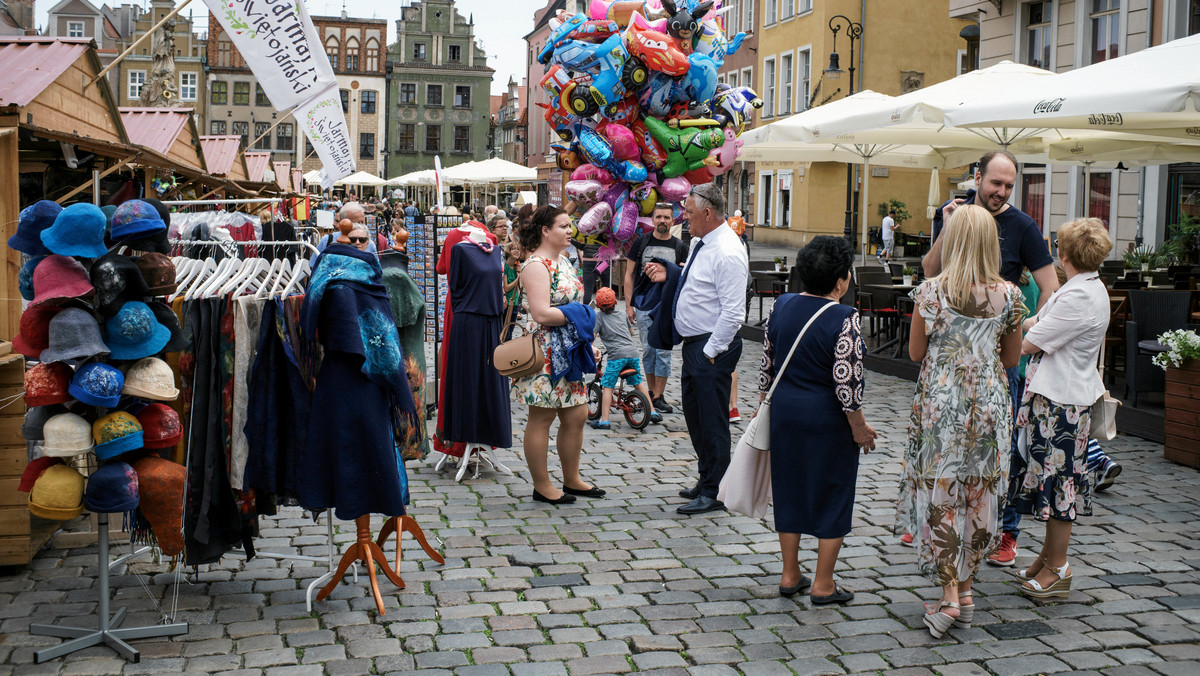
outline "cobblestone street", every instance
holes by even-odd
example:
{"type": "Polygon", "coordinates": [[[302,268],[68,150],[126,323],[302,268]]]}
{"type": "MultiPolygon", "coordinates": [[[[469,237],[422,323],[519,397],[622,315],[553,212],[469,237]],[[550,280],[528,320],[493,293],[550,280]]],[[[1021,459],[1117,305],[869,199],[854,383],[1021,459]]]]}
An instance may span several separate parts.
{"type": "MultiPolygon", "coordinates": [[[[922,601],[936,598],[938,591],[915,571],[914,554],[891,533],[898,476],[913,383],[868,372],[867,416],[880,432],[880,449],[863,458],[853,531],[846,539],[836,575],[858,595],[849,606],[814,609],[805,595],[783,600],[777,593],[780,559],[772,522],[723,513],[687,518],[676,513],[677,491],[695,481],[695,459],[679,412],[639,433],[614,420],[613,431],[585,433],[584,476],[609,491],[607,498],[557,508],[532,502],[527,470],[516,449],[497,453],[519,475],[513,479],[486,472],[457,484],[451,472],[410,464],[413,515],[445,555],[446,565],[436,565],[405,536],[402,591],[380,578],[387,614],[377,615],[365,575],[347,576],[330,599],[305,607],[305,590],[325,565],[229,556],[178,586],[178,619],[192,624],[186,636],[132,642],[142,653],[141,664],[128,664],[106,648],[91,648],[43,665],[32,665],[34,650],[60,640],[27,634],[29,622],[84,623],[97,608],[96,548],[44,550],[28,567],[0,579],[0,673],[117,674],[228,672],[281,675],[423,673],[553,675],[639,672],[750,675],[851,673],[1016,675],[1071,671],[1112,674],[1200,675],[1200,479],[1195,471],[1165,462],[1160,445],[1123,436],[1105,448],[1125,469],[1114,489],[1097,495],[1094,517],[1080,519],[1070,552],[1075,584],[1066,603],[1039,604],[1020,595],[1013,569],[986,567],[978,575],[976,626],[933,640],[921,623],[922,601]]],[[[127,606],[129,626],[153,623],[172,605],[174,573],[144,557],[113,572],[114,607],[127,606]]],[[[325,527],[291,507],[263,521],[259,551],[324,555],[325,527]]],[[[756,393],[759,344],[747,342],[740,367],[741,410],[748,419],[756,393]]],[[[1017,568],[1029,562],[1043,528],[1026,520],[1017,568]]],[[[802,539],[801,561],[811,575],[815,557],[815,539],[802,539]]],[[[337,523],[339,546],[354,541],[354,524],[337,523]]],[[[679,402],[677,375],[666,398],[679,402]]]]}

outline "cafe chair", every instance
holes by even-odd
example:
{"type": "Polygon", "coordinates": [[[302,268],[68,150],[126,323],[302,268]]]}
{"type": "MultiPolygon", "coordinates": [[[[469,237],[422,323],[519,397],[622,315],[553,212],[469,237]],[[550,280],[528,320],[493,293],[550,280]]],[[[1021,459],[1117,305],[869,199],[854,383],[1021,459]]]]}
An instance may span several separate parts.
{"type": "Polygon", "coordinates": [[[1142,392],[1160,392],[1164,390],[1165,376],[1163,369],[1152,362],[1152,357],[1162,351],[1158,348],[1157,337],[1168,330],[1197,328],[1188,324],[1192,293],[1181,291],[1168,291],[1130,290],[1128,300],[1130,317],[1125,323],[1126,373],[1125,397],[1136,407],[1137,395],[1142,392]]]}

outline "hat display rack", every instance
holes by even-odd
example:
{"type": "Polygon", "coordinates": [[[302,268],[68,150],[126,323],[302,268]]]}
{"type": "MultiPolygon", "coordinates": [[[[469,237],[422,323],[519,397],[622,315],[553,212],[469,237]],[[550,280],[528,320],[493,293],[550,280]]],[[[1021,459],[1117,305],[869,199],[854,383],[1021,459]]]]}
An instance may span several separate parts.
{"type": "Polygon", "coordinates": [[[130,640],[186,634],[188,623],[174,621],[177,604],[166,614],[152,593],[150,597],[164,617],[160,624],[137,627],[123,626],[127,608],[110,608],[109,576],[111,568],[152,549],[146,546],[112,562],[109,549],[109,513],[124,514],[127,525],[139,505],[139,477],[127,461],[153,445],[144,441],[142,425],[134,414],[150,401],[174,398],[146,391],[136,396],[125,390],[126,378],[119,365],[151,360],[163,352],[171,335],[145,303],[152,295],[133,260],[111,252],[113,242],[129,242],[136,251],[148,251],[141,242],[166,231],[166,224],[154,204],[134,199],[107,211],[84,201],[63,208],[44,200],[22,210],[18,231],[7,244],[28,258],[30,285],[21,292],[27,302],[13,347],[35,364],[25,372],[24,401],[31,408],[21,434],[42,454],[27,466],[19,489],[29,492],[28,505],[31,515],[57,522],[72,520],[87,511],[94,515],[98,550],[98,602],[96,626],[86,627],[33,623],[29,633],[68,639],[62,643],[33,653],[38,664],[96,645],[107,645],[126,659],[137,662],[141,656],[130,640]]]}

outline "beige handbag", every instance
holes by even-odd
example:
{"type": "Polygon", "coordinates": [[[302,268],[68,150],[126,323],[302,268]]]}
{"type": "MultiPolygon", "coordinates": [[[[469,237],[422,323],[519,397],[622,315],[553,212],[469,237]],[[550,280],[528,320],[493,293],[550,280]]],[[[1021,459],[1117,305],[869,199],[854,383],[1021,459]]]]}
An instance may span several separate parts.
{"type": "Polygon", "coordinates": [[[500,333],[501,342],[493,351],[493,365],[501,375],[514,379],[532,375],[542,370],[544,366],[544,352],[535,332],[533,331],[503,342],[503,337],[507,332],[509,326],[515,326],[511,319],[513,309],[511,305],[500,333]]]}
{"type": "MultiPolygon", "coordinates": [[[[1090,408],[1090,437],[1099,441],[1109,441],[1117,437],[1117,432],[1115,419],[1117,407],[1121,405],[1120,401],[1110,396],[1110,392],[1106,389],[1104,393],[1090,408]]],[[[1105,369],[1105,346],[1102,342],[1098,365],[1098,369],[1102,383],[1105,369]]]]}

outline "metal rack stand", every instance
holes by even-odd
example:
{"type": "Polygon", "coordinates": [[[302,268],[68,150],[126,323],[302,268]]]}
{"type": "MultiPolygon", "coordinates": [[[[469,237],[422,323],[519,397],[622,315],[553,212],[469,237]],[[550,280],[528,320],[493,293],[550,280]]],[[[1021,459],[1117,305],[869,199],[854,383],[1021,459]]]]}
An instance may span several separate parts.
{"type": "Polygon", "coordinates": [[[96,645],[105,644],[135,664],[140,661],[140,652],[128,644],[126,640],[179,635],[189,632],[188,623],[176,623],[139,627],[120,627],[126,616],[126,608],[122,607],[110,616],[108,524],[108,515],[101,513],[97,515],[98,531],[99,587],[98,628],[90,628],[42,624],[30,624],[30,634],[52,636],[70,639],[59,645],[35,652],[35,663],[42,663],[96,645]]]}
{"type": "MultiPolygon", "coordinates": [[[[469,464],[473,462],[475,466],[475,471],[472,478],[478,478],[483,465],[487,465],[488,469],[499,472],[508,476],[515,476],[513,472],[498,460],[492,457],[491,446],[475,443],[467,443],[463,454],[458,460],[458,471],[454,480],[461,482],[467,471],[469,464]]],[[[442,454],[435,467],[435,471],[439,471],[454,457],[448,454],[442,454]]]]}

